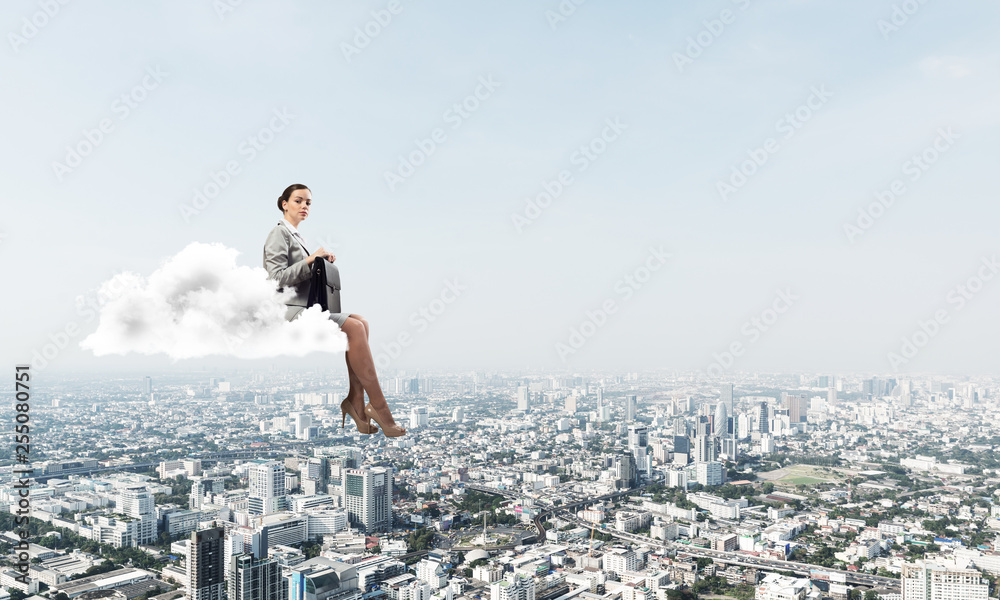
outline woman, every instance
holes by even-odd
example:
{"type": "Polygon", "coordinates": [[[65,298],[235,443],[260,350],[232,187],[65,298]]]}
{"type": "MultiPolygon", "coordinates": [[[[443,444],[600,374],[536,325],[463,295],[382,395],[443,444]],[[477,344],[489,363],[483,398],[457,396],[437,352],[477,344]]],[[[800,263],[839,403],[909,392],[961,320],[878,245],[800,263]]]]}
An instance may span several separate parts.
{"type": "MultiPolygon", "coordinates": [[[[308,216],[311,204],[311,192],[306,185],[294,184],[285,189],[277,204],[284,217],[269,234],[264,246],[264,266],[270,278],[278,282],[279,288],[294,287],[296,295],[285,303],[289,307],[285,318],[292,321],[307,307],[313,260],[335,261],[335,256],[321,247],[310,254],[304,244],[304,240],[296,228],[308,216]]],[[[360,315],[329,312],[329,318],[335,321],[348,338],[348,348],[345,353],[350,383],[348,394],[342,403],[342,427],[349,413],[362,434],[376,433],[378,429],[369,423],[374,419],[387,437],[397,437],[405,434],[406,430],[395,423],[379,385],[373,359],[368,342],[369,323],[360,315]],[[369,404],[364,406],[364,392],[368,392],[369,404]]]]}

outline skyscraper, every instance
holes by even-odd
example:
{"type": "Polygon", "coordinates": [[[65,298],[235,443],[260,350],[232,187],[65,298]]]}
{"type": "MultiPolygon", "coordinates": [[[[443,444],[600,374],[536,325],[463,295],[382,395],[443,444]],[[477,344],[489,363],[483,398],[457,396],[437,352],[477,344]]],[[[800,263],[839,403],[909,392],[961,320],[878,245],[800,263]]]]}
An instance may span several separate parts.
{"type": "Polygon", "coordinates": [[[523,385],[517,387],[517,409],[526,412],[530,410],[530,394],[528,385],[523,385]]]}
{"type": "Polygon", "coordinates": [[[189,509],[194,510],[200,510],[204,500],[204,495],[206,491],[206,485],[201,477],[192,477],[192,487],[189,496],[189,509]]]}
{"type": "Polygon", "coordinates": [[[715,438],[709,435],[700,435],[695,438],[692,460],[698,463],[715,461],[717,457],[715,438]]]}
{"type": "Polygon", "coordinates": [[[342,482],[343,504],[351,524],[362,529],[367,533],[390,530],[392,523],[392,471],[383,467],[356,469],[344,469],[342,482]]]}
{"type": "Polygon", "coordinates": [[[648,446],[648,429],[646,426],[638,425],[631,425],[628,429],[628,447],[631,449],[638,447],[644,448],[648,446]]]}
{"type": "Polygon", "coordinates": [[[429,412],[427,406],[415,406],[411,408],[409,421],[409,425],[413,428],[424,427],[428,425],[429,421],[429,412]]]}
{"type": "Polygon", "coordinates": [[[295,412],[290,414],[295,430],[294,434],[297,439],[308,439],[308,431],[311,426],[312,428],[312,415],[307,412],[295,412]]]}
{"type": "Polygon", "coordinates": [[[228,600],[287,600],[288,594],[288,586],[283,577],[282,568],[279,562],[273,558],[255,559],[252,554],[244,553],[232,557],[229,572],[228,600]]]}
{"type": "Polygon", "coordinates": [[[626,395],[625,400],[625,418],[626,422],[631,422],[635,420],[637,411],[637,395],[626,395]]]}
{"type": "Polygon", "coordinates": [[[186,597],[190,600],[223,600],[224,596],[224,529],[218,527],[192,532],[188,548],[187,571],[187,588],[186,597]]]}
{"type": "Polygon", "coordinates": [[[616,479],[620,480],[627,489],[635,486],[637,478],[637,472],[635,458],[630,452],[624,452],[616,456],[615,471],[616,479]]]}
{"type": "Polygon", "coordinates": [[[154,499],[151,493],[146,489],[145,485],[134,485],[121,490],[118,497],[119,511],[139,522],[134,531],[133,544],[146,544],[155,542],[157,533],[157,519],[155,514],[154,499]]]}
{"type": "Polygon", "coordinates": [[[791,423],[799,423],[806,422],[807,418],[808,400],[803,395],[795,394],[786,396],[786,408],[788,409],[789,419],[791,423]]]}
{"type": "Polygon", "coordinates": [[[285,470],[282,462],[259,459],[253,461],[248,473],[249,477],[249,495],[248,502],[250,514],[261,515],[286,510],[285,470]]]}
{"type": "Polygon", "coordinates": [[[726,437],[729,433],[729,428],[728,424],[729,420],[729,416],[727,403],[721,401],[717,404],[713,419],[713,426],[715,435],[719,437],[726,437]]]}
{"type": "Polygon", "coordinates": [[[757,407],[755,418],[756,431],[763,433],[770,433],[770,406],[765,402],[760,402],[757,407]]]}
{"type": "Polygon", "coordinates": [[[143,380],[143,394],[147,399],[152,392],[152,385],[150,376],[145,376],[143,380]]]}

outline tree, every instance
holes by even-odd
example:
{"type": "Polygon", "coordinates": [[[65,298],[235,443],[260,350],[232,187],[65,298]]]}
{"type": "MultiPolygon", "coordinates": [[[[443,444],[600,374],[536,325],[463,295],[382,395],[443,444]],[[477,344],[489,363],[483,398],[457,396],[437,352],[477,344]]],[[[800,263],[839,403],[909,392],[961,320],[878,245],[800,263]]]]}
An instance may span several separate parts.
{"type": "Polygon", "coordinates": [[[762,492],[765,494],[770,494],[774,491],[775,487],[773,482],[768,481],[762,484],[762,492]]]}
{"type": "Polygon", "coordinates": [[[7,588],[8,593],[9,592],[11,600],[23,600],[28,596],[25,592],[19,589],[13,588],[7,588]]]}
{"type": "Polygon", "coordinates": [[[867,590],[863,595],[864,600],[879,600],[879,594],[873,590],[867,590]]]}

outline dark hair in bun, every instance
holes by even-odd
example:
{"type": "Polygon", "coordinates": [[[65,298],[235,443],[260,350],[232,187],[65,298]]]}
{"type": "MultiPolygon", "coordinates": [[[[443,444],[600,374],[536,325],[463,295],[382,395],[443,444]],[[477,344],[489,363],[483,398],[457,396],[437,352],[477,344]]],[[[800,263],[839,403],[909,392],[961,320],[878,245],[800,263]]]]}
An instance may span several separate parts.
{"type": "Polygon", "coordinates": [[[302,184],[294,184],[287,187],[277,201],[277,206],[280,212],[284,213],[283,203],[290,199],[292,192],[303,189],[309,189],[306,185],[302,184]]]}

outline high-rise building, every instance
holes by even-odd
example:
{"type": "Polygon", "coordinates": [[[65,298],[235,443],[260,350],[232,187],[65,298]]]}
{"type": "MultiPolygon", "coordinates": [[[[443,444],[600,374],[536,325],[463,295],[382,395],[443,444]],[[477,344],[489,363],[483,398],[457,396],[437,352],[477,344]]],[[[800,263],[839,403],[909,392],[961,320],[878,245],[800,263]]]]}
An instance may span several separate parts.
{"type": "Polygon", "coordinates": [[[343,469],[342,473],[343,507],[348,511],[348,518],[352,525],[359,527],[367,533],[391,530],[392,520],[392,471],[383,467],[356,469],[343,469]]]}
{"type": "Polygon", "coordinates": [[[204,496],[206,491],[206,486],[201,477],[192,478],[192,487],[189,496],[189,510],[200,510],[204,501],[204,496]]]}
{"type": "Polygon", "coordinates": [[[252,461],[248,472],[249,480],[249,494],[248,503],[250,515],[262,515],[285,510],[287,506],[285,483],[285,471],[283,463],[271,460],[260,459],[252,461]]]}
{"type": "Polygon", "coordinates": [[[145,376],[143,380],[143,393],[147,400],[149,396],[152,392],[152,385],[150,376],[145,376]]]}
{"type": "Polygon", "coordinates": [[[135,485],[120,490],[118,497],[119,511],[138,522],[133,528],[133,545],[155,543],[157,534],[157,520],[153,495],[146,489],[145,485],[135,485]]]}
{"type": "Polygon", "coordinates": [[[724,481],[724,472],[722,463],[713,461],[708,462],[697,462],[696,467],[696,477],[699,484],[706,486],[711,486],[722,485],[724,481]]]}
{"type": "Polygon", "coordinates": [[[988,600],[989,584],[983,582],[981,573],[975,569],[959,569],[947,568],[928,561],[919,561],[915,563],[903,563],[901,576],[902,586],[902,600],[988,600]]]}
{"type": "Polygon", "coordinates": [[[290,416],[295,428],[294,435],[297,439],[308,439],[308,431],[311,426],[312,428],[312,415],[307,412],[294,412],[290,416]]]}
{"type": "Polygon", "coordinates": [[[417,563],[416,574],[418,579],[425,582],[430,585],[432,590],[435,591],[447,585],[447,574],[445,569],[440,561],[430,558],[425,558],[417,563]]]}
{"type": "Polygon", "coordinates": [[[328,490],[330,469],[328,459],[320,457],[312,457],[305,463],[302,473],[302,480],[301,485],[303,492],[308,495],[325,494],[328,490]]]}
{"type": "Polygon", "coordinates": [[[621,481],[626,488],[634,487],[637,481],[637,470],[634,455],[628,452],[624,452],[616,456],[615,471],[616,479],[621,481]]]}
{"type": "Polygon", "coordinates": [[[727,403],[721,401],[717,404],[713,419],[713,424],[714,434],[719,437],[724,437],[730,434],[728,425],[729,421],[729,415],[727,403]]]}
{"type": "Polygon", "coordinates": [[[361,596],[356,567],[324,557],[317,557],[287,568],[284,575],[287,582],[287,600],[360,600],[361,596]]]}
{"type": "Polygon", "coordinates": [[[637,412],[637,405],[638,401],[636,395],[626,395],[625,400],[625,422],[632,422],[635,420],[637,412]]]}
{"type": "Polygon", "coordinates": [[[644,448],[648,446],[648,429],[646,426],[638,425],[631,425],[628,429],[628,447],[631,449],[639,447],[644,448]]]}
{"type": "Polygon", "coordinates": [[[530,393],[528,384],[517,387],[517,409],[525,412],[530,410],[530,393]]]}
{"type": "Polygon", "coordinates": [[[231,557],[228,581],[228,600],[287,600],[288,594],[288,586],[283,576],[282,565],[274,558],[255,559],[252,554],[245,553],[231,557]]]}
{"type": "Polygon", "coordinates": [[[535,600],[535,583],[533,578],[526,574],[516,574],[509,573],[505,579],[496,582],[490,585],[490,600],[535,600]]]}
{"type": "Polygon", "coordinates": [[[789,421],[792,423],[801,423],[806,422],[807,418],[808,400],[805,396],[796,394],[786,396],[786,408],[788,409],[789,421]]]}
{"type": "Polygon", "coordinates": [[[225,579],[224,572],[224,530],[220,527],[214,527],[192,533],[188,547],[187,572],[187,586],[186,597],[190,600],[223,600],[225,579]]]}
{"type": "Polygon", "coordinates": [[[751,418],[746,414],[740,414],[736,419],[735,426],[736,424],[736,435],[737,439],[744,439],[750,436],[751,426],[751,418]]]}
{"type": "Polygon", "coordinates": [[[414,428],[427,426],[429,422],[429,409],[425,406],[415,406],[411,408],[409,422],[410,426],[414,428]]]}
{"type": "Polygon", "coordinates": [[[452,423],[464,423],[464,408],[461,406],[455,408],[452,412],[452,423]]]}
{"type": "Polygon", "coordinates": [[[700,435],[695,438],[692,456],[692,460],[698,463],[715,461],[717,457],[716,440],[713,436],[707,435],[700,435]]]}
{"type": "Polygon", "coordinates": [[[755,430],[761,433],[770,433],[770,406],[765,402],[760,402],[756,408],[755,415],[755,430]]]}
{"type": "Polygon", "coordinates": [[[577,412],[578,408],[578,397],[575,395],[570,395],[565,399],[565,403],[564,408],[568,414],[573,415],[577,412]]]}

